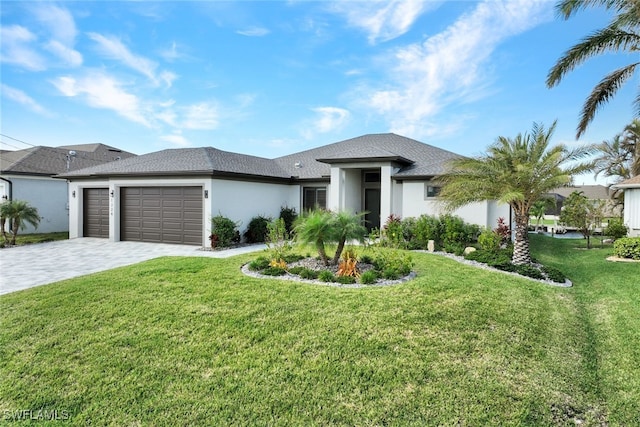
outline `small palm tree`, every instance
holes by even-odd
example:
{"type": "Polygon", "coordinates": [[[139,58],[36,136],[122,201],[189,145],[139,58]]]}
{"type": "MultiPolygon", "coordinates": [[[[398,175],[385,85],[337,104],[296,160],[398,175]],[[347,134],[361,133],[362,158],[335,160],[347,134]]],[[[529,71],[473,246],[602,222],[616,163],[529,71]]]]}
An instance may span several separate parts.
{"type": "Polygon", "coordinates": [[[368,230],[363,224],[363,217],[365,213],[356,214],[346,211],[341,211],[334,215],[332,223],[334,238],[338,243],[337,249],[332,261],[333,264],[338,264],[346,242],[348,240],[356,240],[363,242],[368,230]]]}
{"type": "Polygon", "coordinates": [[[528,227],[531,207],[553,189],[571,184],[572,176],[592,169],[591,162],[575,162],[591,154],[592,148],[586,147],[570,150],[563,145],[549,146],[550,140],[556,126],[556,121],[548,130],[542,125],[534,123],[531,134],[519,134],[514,138],[499,137],[495,143],[489,147],[487,154],[474,158],[458,158],[450,164],[451,170],[443,175],[439,179],[443,186],[440,196],[449,210],[475,202],[486,200],[494,200],[509,204],[515,215],[515,238],[512,262],[516,264],[531,264],[528,235],[528,227]],[[565,166],[570,161],[571,165],[565,166]]]}
{"type": "Polygon", "coordinates": [[[303,243],[316,245],[315,246],[324,265],[329,265],[329,261],[325,248],[325,243],[333,241],[334,237],[332,214],[328,211],[317,209],[308,212],[298,217],[294,224],[294,228],[296,239],[303,243]]]}
{"type": "Polygon", "coordinates": [[[8,221],[11,226],[12,234],[10,245],[15,245],[19,229],[24,229],[27,223],[28,223],[37,228],[41,218],[38,214],[37,208],[30,205],[25,201],[15,200],[13,201],[7,201],[0,204],[0,227],[2,231],[3,238],[8,242],[7,233],[4,227],[8,221]]]}
{"type": "MultiPolygon", "coordinates": [[[[630,53],[637,52],[640,48],[640,2],[636,0],[560,0],[556,6],[556,10],[564,19],[568,19],[581,9],[585,9],[589,7],[600,6],[615,12],[614,16],[608,26],[589,35],[567,51],[550,70],[546,82],[548,87],[557,86],[564,76],[590,58],[599,55],[611,52],[626,51],[630,53]]],[[[631,78],[640,62],[633,62],[628,65],[613,71],[604,77],[595,87],[584,103],[577,131],[578,138],[583,134],[599,108],[610,100],[625,82],[631,78]]],[[[636,109],[640,111],[640,95],[635,100],[636,109]]]]}
{"type": "Polygon", "coordinates": [[[540,228],[540,224],[545,214],[546,209],[546,205],[545,201],[541,200],[539,200],[532,205],[531,209],[531,213],[536,219],[536,231],[540,228]]]}

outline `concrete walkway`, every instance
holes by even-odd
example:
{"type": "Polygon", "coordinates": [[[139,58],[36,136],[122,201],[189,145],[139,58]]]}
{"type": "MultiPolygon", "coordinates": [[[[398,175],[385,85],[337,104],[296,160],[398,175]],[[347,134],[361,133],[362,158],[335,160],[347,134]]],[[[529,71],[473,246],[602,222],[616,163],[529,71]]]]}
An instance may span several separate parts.
{"type": "Polygon", "coordinates": [[[0,249],[0,294],[5,294],[33,287],[136,263],[163,256],[193,256],[221,258],[262,250],[267,246],[260,244],[219,251],[206,251],[193,246],[133,242],[110,242],[105,239],[93,238],[74,239],[0,249]]]}

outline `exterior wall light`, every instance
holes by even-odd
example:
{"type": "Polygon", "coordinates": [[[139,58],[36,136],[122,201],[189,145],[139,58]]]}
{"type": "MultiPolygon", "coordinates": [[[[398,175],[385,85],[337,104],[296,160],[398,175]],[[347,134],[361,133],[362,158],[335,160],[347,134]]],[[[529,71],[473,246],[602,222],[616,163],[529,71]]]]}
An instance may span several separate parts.
{"type": "Polygon", "coordinates": [[[76,196],[76,192],[74,189],[72,192],[72,197],[75,198],[76,196]]]}
{"type": "Polygon", "coordinates": [[[207,199],[208,197],[208,190],[204,190],[204,198],[207,199]]]}
{"type": "Polygon", "coordinates": [[[114,190],[111,190],[110,192],[110,196],[113,197],[114,197],[114,190]]]}

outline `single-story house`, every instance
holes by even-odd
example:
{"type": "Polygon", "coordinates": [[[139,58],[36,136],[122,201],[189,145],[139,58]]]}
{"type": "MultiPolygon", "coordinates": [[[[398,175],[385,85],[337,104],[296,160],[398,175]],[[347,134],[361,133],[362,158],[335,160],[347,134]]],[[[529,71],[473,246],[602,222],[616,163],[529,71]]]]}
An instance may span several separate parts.
{"type": "Polygon", "coordinates": [[[621,217],[621,206],[617,204],[612,198],[613,191],[607,187],[602,185],[575,185],[573,186],[561,187],[554,189],[548,195],[555,200],[555,207],[546,209],[545,215],[552,215],[559,216],[565,199],[573,192],[582,192],[590,201],[603,201],[605,204],[605,217],[621,217]]]}
{"type": "Polygon", "coordinates": [[[136,155],[102,144],[85,144],[56,147],[38,146],[26,149],[13,151],[0,149],[0,201],[11,200],[22,200],[37,208],[42,219],[37,229],[28,224],[23,233],[42,232],[61,232],[68,231],[69,221],[68,188],[66,181],[52,178],[54,176],[63,173],[131,157],[136,155]]]}
{"type": "MultiPolygon", "coordinates": [[[[70,238],[86,236],[108,238],[112,241],[128,240],[171,243],[206,246],[210,232],[210,217],[221,214],[237,222],[241,232],[256,215],[278,217],[281,207],[294,208],[299,212],[318,206],[326,209],[365,212],[368,228],[380,227],[391,214],[403,217],[416,217],[422,214],[441,214],[442,207],[438,200],[439,187],[431,180],[445,171],[446,163],[460,155],[402,136],[388,133],[366,135],[273,159],[263,158],[224,151],[210,147],[165,150],[58,175],[69,182],[70,238]]],[[[495,228],[498,216],[509,219],[510,207],[487,201],[466,206],[454,212],[468,222],[495,228]]]]}
{"type": "Polygon", "coordinates": [[[640,237],[640,175],[634,177],[614,185],[615,188],[620,189],[624,191],[624,211],[623,222],[629,228],[628,236],[633,237],[640,237]]]}

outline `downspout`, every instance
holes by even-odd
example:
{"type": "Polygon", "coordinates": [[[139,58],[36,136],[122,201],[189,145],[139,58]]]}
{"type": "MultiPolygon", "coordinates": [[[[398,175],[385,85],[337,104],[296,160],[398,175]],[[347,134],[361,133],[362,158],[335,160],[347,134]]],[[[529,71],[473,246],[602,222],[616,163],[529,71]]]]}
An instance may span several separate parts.
{"type": "Polygon", "coordinates": [[[12,181],[8,179],[1,177],[0,178],[0,179],[8,183],[9,184],[8,189],[8,201],[11,201],[12,199],[12,181]]]}

